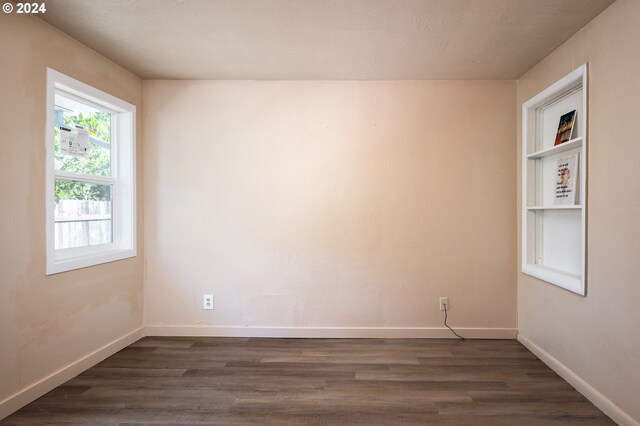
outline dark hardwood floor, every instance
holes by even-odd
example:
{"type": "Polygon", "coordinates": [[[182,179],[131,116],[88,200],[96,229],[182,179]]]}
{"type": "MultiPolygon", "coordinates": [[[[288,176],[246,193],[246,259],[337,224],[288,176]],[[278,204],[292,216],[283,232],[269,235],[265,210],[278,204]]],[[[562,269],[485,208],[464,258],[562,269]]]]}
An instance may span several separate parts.
{"type": "Polygon", "coordinates": [[[172,338],[145,338],[128,347],[8,417],[0,424],[121,424],[322,424],[553,425],[609,425],[615,424],[580,394],[516,341],[500,340],[362,339],[172,338]]]}

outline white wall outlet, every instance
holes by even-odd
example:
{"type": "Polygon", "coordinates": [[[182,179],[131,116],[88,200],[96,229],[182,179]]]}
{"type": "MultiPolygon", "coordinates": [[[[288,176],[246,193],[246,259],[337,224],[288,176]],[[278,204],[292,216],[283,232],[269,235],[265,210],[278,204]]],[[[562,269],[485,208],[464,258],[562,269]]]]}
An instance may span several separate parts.
{"type": "Polygon", "coordinates": [[[449,311],[450,310],[449,305],[448,297],[440,297],[439,302],[439,307],[440,311],[445,311],[445,310],[449,311]]]}
{"type": "Polygon", "coordinates": [[[214,308],[214,298],[212,294],[204,294],[203,297],[203,309],[206,310],[213,310],[214,308]]]}

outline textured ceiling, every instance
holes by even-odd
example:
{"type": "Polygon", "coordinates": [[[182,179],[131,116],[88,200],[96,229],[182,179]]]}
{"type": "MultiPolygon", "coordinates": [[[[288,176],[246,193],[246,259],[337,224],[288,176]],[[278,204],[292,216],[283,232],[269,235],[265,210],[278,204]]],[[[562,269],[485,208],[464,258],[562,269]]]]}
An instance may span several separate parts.
{"type": "Polygon", "coordinates": [[[458,79],[514,79],[519,77],[613,2],[609,0],[137,0],[47,0],[47,12],[42,18],[89,46],[146,79],[346,79],[369,80],[458,79]]]}

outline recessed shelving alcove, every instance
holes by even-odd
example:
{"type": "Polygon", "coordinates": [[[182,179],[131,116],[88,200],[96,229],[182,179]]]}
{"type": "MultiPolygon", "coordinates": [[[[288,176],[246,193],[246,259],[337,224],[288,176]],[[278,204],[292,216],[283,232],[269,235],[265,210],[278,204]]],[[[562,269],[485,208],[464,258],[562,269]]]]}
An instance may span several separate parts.
{"type": "Polygon", "coordinates": [[[587,65],[584,64],[522,105],[522,272],[581,295],[586,295],[586,228],[587,136],[587,65]],[[555,200],[558,171],[558,160],[572,154],[578,154],[575,200],[572,204],[557,204],[555,200]],[[558,145],[554,145],[560,117],[576,109],[576,116],[571,139],[558,145]]]}

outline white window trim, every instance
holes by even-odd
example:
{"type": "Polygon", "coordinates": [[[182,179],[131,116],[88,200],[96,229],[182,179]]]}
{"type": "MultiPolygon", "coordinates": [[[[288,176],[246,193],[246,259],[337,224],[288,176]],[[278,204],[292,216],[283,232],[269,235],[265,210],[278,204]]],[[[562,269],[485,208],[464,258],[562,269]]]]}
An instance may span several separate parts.
{"type": "Polygon", "coordinates": [[[136,230],[136,106],[47,67],[46,127],[45,134],[46,168],[46,274],[49,275],[137,256],[136,230]],[[56,178],[71,178],[82,181],[83,175],[59,171],[55,172],[54,141],[54,128],[55,124],[54,107],[56,91],[62,91],[88,103],[113,112],[116,119],[112,121],[112,136],[114,140],[111,152],[111,177],[102,178],[93,176],[85,177],[92,182],[102,181],[113,185],[112,200],[113,209],[112,216],[113,243],[107,244],[55,250],[55,228],[54,221],[55,205],[54,186],[56,178]]]}

